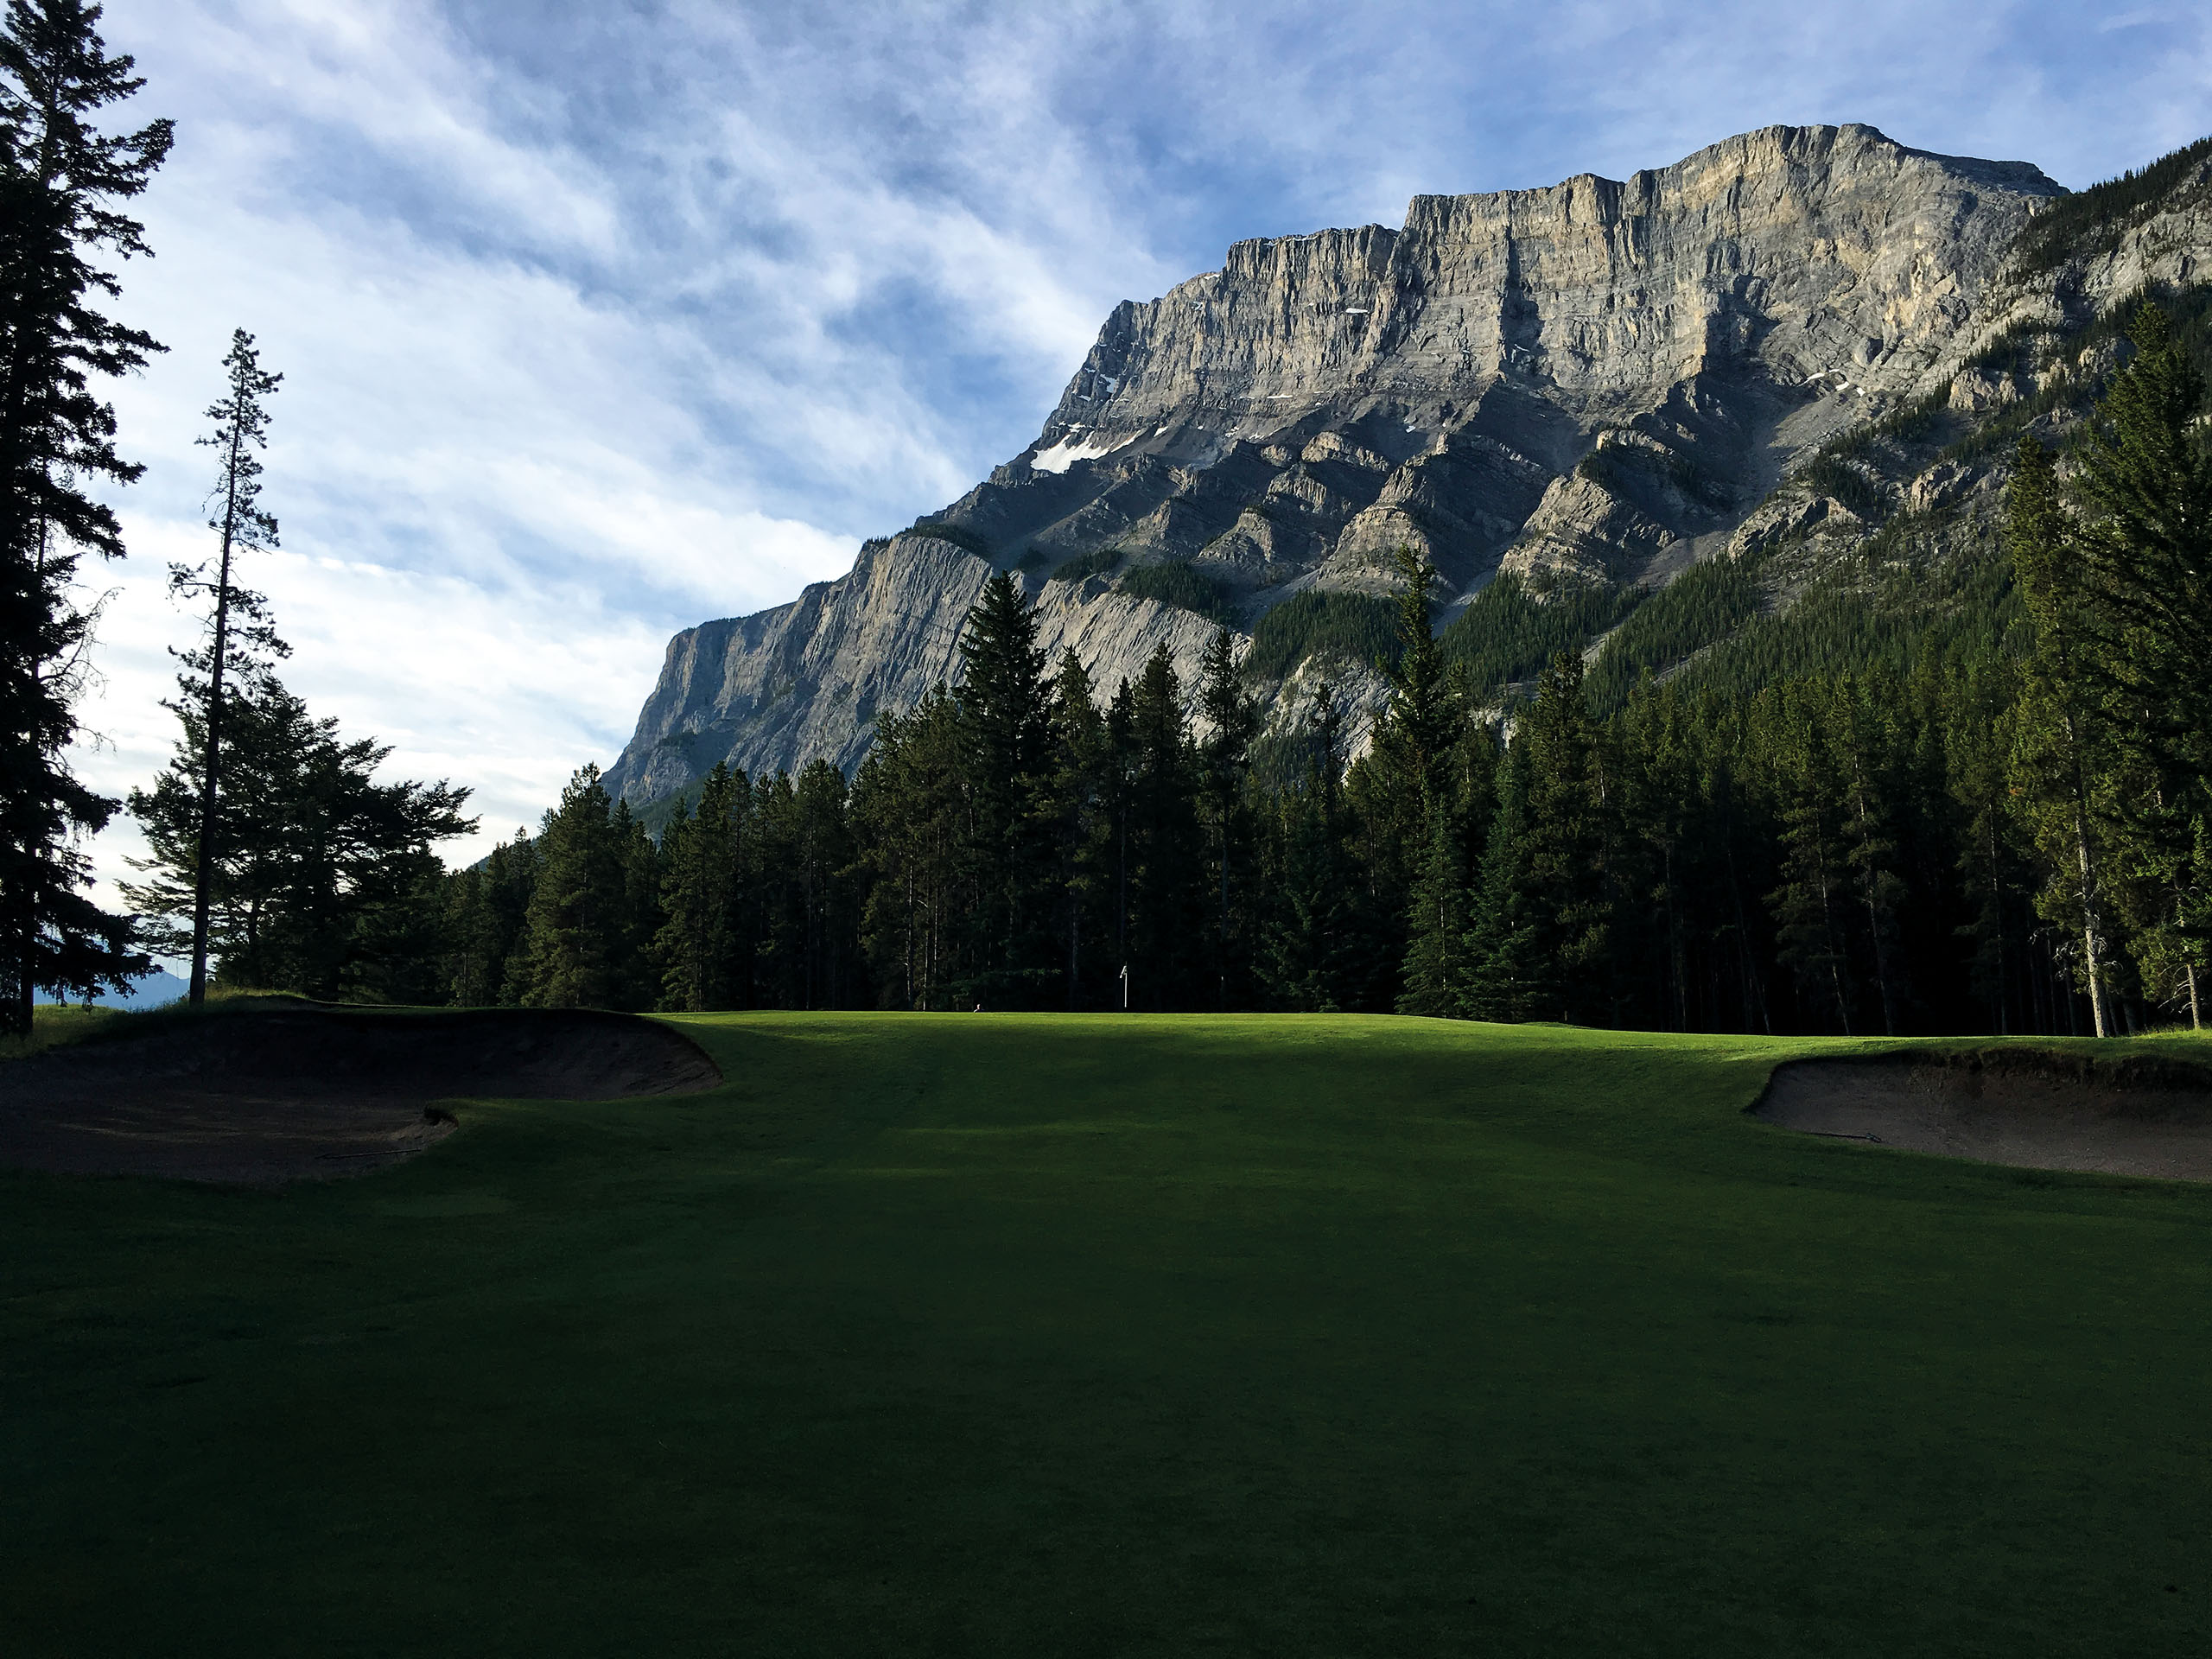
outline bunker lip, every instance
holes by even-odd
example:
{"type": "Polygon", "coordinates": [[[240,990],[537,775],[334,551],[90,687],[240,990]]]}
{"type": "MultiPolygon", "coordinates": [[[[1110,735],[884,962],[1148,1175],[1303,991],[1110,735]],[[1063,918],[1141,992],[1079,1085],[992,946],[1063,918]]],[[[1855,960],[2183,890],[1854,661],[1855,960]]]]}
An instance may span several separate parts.
{"type": "Polygon", "coordinates": [[[1777,1066],[1751,1115],[1780,1127],[1815,1135],[2018,1167],[2093,1172],[2183,1181],[2212,1181],[2212,1069],[2158,1056],[2132,1055],[2115,1058],[2033,1048],[2002,1047],[1967,1051],[1904,1051],[1874,1056],[1796,1060],[1777,1066]]]}
{"type": "Polygon", "coordinates": [[[149,1175],[257,1185],[363,1174],[420,1152],[453,1130],[455,1115],[436,1103],[471,1097],[610,1100],[697,1092],[722,1081],[717,1066],[688,1036],[655,1021],[601,1011],[501,1010],[444,1013],[346,1010],[314,1005],[181,1019],[144,1035],[92,1040],[0,1065],[0,1166],[72,1173],[149,1175]]]}

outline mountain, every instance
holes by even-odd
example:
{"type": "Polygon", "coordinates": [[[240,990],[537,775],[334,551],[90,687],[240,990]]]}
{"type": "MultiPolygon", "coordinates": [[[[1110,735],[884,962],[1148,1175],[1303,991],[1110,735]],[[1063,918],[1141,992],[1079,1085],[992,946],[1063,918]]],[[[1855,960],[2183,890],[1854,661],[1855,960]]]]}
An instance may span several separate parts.
{"type": "MultiPolygon", "coordinates": [[[[182,999],[188,988],[187,981],[159,967],[133,982],[126,993],[102,992],[93,999],[97,1006],[136,1009],[162,1007],[182,999]]],[[[35,999],[41,1002],[52,1002],[59,1000],[41,994],[35,999]]]]}
{"type": "Polygon", "coordinates": [[[1585,175],[1546,189],[1414,198],[1403,223],[1236,243],[1221,269],[1114,311],[1033,444],[950,505],[861,549],[851,571],[782,607],[680,632],[607,785],[642,807],[680,794],[722,760],[755,772],[825,758],[849,771],[865,753],[878,710],[903,709],[956,671],[961,621],[993,569],[1020,572],[1052,656],[1072,647],[1103,693],[1164,642],[1187,679],[1217,622],[1243,635],[1275,730],[1298,721],[1323,677],[1368,713],[1381,696],[1366,641],[1400,544],[1424,552],[1443,575],[1446,640],[1500,692],[1556,645],[1582,645],[1600,667],[1675,672],[1756,617],[1781,615],[1884,532],[1916,526],[1937,563],[1986,541],[2010,432],[2077,408],[2116,346],[2112,321],[2132,296],[2192,293],[2212,252],[2212,156],[2202,144],[2098,191],[2072,197],[2031,164],[1936,156],[1853,125],[1762,129],[1621,182],[1585,175]],[[1733,578],[1736,600],[1717,608],[1681,577],[1733,578]]]}

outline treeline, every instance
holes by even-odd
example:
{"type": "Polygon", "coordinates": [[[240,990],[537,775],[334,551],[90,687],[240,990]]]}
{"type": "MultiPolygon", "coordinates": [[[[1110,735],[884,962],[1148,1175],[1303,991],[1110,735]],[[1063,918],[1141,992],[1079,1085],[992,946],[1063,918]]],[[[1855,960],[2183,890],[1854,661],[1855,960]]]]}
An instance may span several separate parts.
{"type": "MultiPolygon", "coordinates": [[[[1015,580],[995,577],[967,620],[960,682],[883,721],[854,779],[824,763],[760,779],[719,768],[657,837],[585,767],[539,829],[445,876],[352,884],[369,894],[331,974],[455,1002],[660,1008],[1354,1010],[1670,1029],[1836,1033],[2118,1033],[2196,1014],[2211,919],[2212,472],[2196,423],[2204,385],[2147,308],[2135,327],[2136,354],[2064,456],[2024,446],[2012,493],[2005,544],[2029,626],[1894,668],[1794,677],[1748,692],[1688,677],[1618,691],[1585,685],[1579,654],[1556,654],[1526,703],[1484,710],[1465,654],[1432,632],[1429,569],[1402,553],[1386,702],[1365,752],[1347,766],[1347,721],[1325,687],[1262,778],[1251,764],[1260,719],[1224,629],[1186,686],[1165,651],[1103,696],[1071,653],[1048,664],[1015,580]]],[[[392,808],[394,871],[455,824],[459,800],[416,787],[392,808]]],[[[225,912],[222,971],[248,960],[225,912]]]]}
{"type": "MultiPolygon", "coordinates": [[[[1507,738],[1471,716],[1429,640],[1415,638],[1371,753],[1344,769],[1341,723],[1324,696],[1306,722],[1307,772],[1295,788],[1252,788],[1243,771],[1247,723],[1195,734],[1188,701],[1164,652],[1102,707],[1071,658],[1046,676],[1011,582],[971,617],[969,651],[1032,667],[993,699],[963,684],[889,721],[852,785],[826,763],[757,781],[720,768],[658,842],[584,769],[543,827],[448,879],[442,917],[452,1001],[679,1009],[877,1007],[1357,1010],[1697,1030],[2087,1032],[2094,1016],[2078,988],[2079,942],[2043,914],[2036,821],[2012,785],[2022,699],[2017,668],[1790,683],[1741,701],[1645,688],[1611,721],[1590,715],[1576,658],[1557,658],[1507,738]]],[[[1197,702],[1242,701],[1222,634],[1197,702]]],[[[2143,1020],[2173,992],[2167,980],[2139,973],[2119,995],[2143,1020]]]]}
{"type": "Polygon", "coordinates": [[[1404,556],[1389,696],[1367,753],[1346,767],[1344,721],[1325,690],[1306,715],[1292,782],[1255,783],[1249,753],[1259,722],[1224,631],[1187,688],[1164,652],[1103,699],[1071,654],[1048,666],[1014,582],[995,579],[968,620],[961,682],[887,719],[851,785],[828,765],[759,780],[719,769],[656,842],[586,768],[542,828],[447,881],[442,923],[454,999],[690,1008],[1353,1009],[1681,1029],[1834,1032],[2117,1032],[2195,1012],[2207,938],[2208,777],[2208,467],[2196,425],[2203,385],[2150,308],[2135,327],[2136,354],[2065,459],[2024,448],[2007,533],[2034,650],[1783,681],[1747,696],[1644,682],[1601,719],[1572,653],[1555,657],[1529,701],[1501,723],[1473,708],[1465,663],[1431,634],[1428,570],[1404,556]]]}

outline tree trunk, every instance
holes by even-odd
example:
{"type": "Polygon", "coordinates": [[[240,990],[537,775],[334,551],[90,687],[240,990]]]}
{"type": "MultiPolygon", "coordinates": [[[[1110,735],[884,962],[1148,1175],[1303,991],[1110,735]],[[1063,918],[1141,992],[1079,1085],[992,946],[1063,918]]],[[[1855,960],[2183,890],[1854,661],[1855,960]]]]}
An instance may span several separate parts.
{"type": "Polygon", "coordinates": [[[2084,918],[2085,976],[2091,1005],[2094,1035],[2101,1039],[2110,1034],[2101,978],[2093,869],[2085,821],[2077,812],[2075,822],[2076,848],[2084,918]]]}
{"type": "Polygon", "coordinates": [[[2009,995],[2002,889],[1999,871],[1999,842],[1993,814],[1988,838],[1988,850],[1992,908],[1997,945],[1996,1000],[1999,1035],[2009,1035],[2009,995]]]}
{"type": "Polygon", "coordinates": [[[33,953],[35,946],[36,918],[33,892],[27,884],[22,898],[17,929],[20,934],[19,968],[15,984],[10,989],[8,1014],[10,1026],[17,1034],[27,1037],[32,1030],[34,1020],[33,953]]]}
{"type": "Polygon", "coordinates": [[[221,710],[227,640],[227,611],[233,537],[236,527],[238,469],[245,423],[234,410],[226,471],[226,507],[222,529],[215,626],[211,659],[199,837],[196,857],[193,947],[188,996],[190,1006],[200,1007],[205,1001],[216,806],[218,798],[221,710]]]}
{"type": "Polygon", "coordinates": [[[1229,804],[1224,800],[1221,815],[1219,945],[1219,998],[1221,1011],[1227,1012],[1227,966],[1229,959],[1229,804]]]}

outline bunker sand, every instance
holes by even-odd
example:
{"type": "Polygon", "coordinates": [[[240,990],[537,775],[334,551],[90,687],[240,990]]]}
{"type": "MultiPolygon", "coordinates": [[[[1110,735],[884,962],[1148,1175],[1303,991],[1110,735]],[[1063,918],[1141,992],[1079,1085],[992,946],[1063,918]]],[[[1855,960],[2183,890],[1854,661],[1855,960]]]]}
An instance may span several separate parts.
{"type": "Polygon", "coordinates": [[[670,1027],[629,1016],[580,1010],[410,1014],[304,1008],[182,1020],[149,1035],[87,1043],[0,1066],[0,1166],[77,1173],[149,1175],[255,1185],[362,1174],[423,1150],[452,1131],[456,1119],[435,1103],[465,1097],[607,1100],[699,1091],[719,1084],[721,1072],[699,1046],[670,1027]]]}
{"type": "Polygon", "coordinates": [[[1964,1054],[1908,1053],[1864,1060],[1810,1059],[1780,1065],[1752,1114],[1764,1121],[1796,1130],[2000,1165],[2212,1182],[2212,1071],[2142,1055],[2114,1062],[2058,1052],[2008,1049],[1964,1054]]]}

